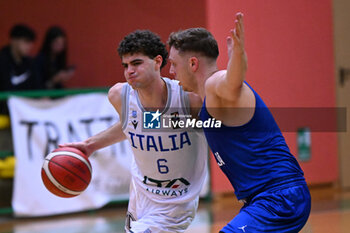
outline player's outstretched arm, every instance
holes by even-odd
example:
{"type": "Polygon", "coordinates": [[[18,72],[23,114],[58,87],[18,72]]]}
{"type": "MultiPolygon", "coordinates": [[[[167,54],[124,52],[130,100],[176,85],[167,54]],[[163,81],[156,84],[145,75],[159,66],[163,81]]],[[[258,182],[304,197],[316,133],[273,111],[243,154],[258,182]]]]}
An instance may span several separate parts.
{"type": "MultiPolygon", "coordinates": [[[[247,88],[243,83],[247,69],[247,58],[244,46],[244,36],[243,13],[237,13],[235,20],[235,27],[230,31],[230,35],[227,39],[228,54],[229,58],[226,72],[217,72],[210,81],[209,83],[211,91],[214,91],[219,98],[223,99],[232,103],[239,102],[242,96],[242,93],[246,93],[244,89],[247,88]]],[[[237,107],[242,104],[237,103],[237,107]]]]}
{"type": "Polygon", "coordinates": [[[78,149],[84,153],[85,155],[89,156],[94,152],[100,149],[111,145],[126,139],[125,135],[122,130],[122,127],[120,122],[119,122],[107,129],[81,142],[77,142],[60,144],[59,147],[73,147],[78,149]]]}
{"type": "Polygon", "coordinates": [[[226,70],[215,72],[212,76],[208,78],[205,84],[206,102],[206,106],[209,107],[208,112],[215,118],[220,120],[225,124],[231,126],[238,126],[243,125],[249,121],[253,116],[255,108],[255,96],[253,92],[244,81],[247,69],[247,59],[244,46],[244,38],[243,15],[242,13],[237,13],[235,21],[235,28],[231,31],[231,35],[227,38],[227,42],[229,57],[228,65],[226,70]]]}
{"type": "MultiPolygon", "coordinates": [[[[105,130],[81,142],[77,142],[61,144],[58,146],[63,147],[72,147],[76,148],[80,150],[88,156],[89,156],[95,151],[100,149],[111,145],[126,139],[126,137],[122,130],[122,126],[121,122],[117,122],[116,124],[105,130]]],[[[108,94],[109,100],[121,117],[121,98],[120,93],[121,95],[122,84],[117,84],[111,88],[108,94]]]]}
{"type": "Polygon", "coordinates": [[[228,54],[229,58],[227,69],[226,78],[225,78],[229,88],[233,91],[233,93],[238,95],[241,91],[245,77],[247,69],[247,58],[244,46],[244,42],[245,38],[244,36],[243,13],[236,13],[235,28],[229,32],[231,32],[231,34],[227,39],[228,54]]]}

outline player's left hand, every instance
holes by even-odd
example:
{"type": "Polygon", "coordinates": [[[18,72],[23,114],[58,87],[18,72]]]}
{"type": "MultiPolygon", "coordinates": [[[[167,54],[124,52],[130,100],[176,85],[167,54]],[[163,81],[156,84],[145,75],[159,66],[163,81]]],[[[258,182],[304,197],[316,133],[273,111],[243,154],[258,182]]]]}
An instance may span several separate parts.
{"type": "Polygon", "coordinates": [[[243,13],[240,12],[236,14],[235,25],[234,29],[230,30],[231,35],[227,38],[228,55],[230,60],[233,56],[243,57],[243,59],[246,67],[247,61],[245,60],[247,60],[245,52],[244,43],[245,39],[244,34],[243,13]]]}

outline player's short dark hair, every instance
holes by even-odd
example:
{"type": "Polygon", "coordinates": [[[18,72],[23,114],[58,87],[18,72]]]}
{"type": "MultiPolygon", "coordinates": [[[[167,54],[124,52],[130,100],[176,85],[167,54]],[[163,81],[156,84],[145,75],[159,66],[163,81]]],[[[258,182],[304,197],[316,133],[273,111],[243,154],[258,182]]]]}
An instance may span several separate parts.
{"type": "Polygon", "coordinates": [[[211,33],[207,30],[203,28],[191,28],[184,30],[180,31],[171,33],[167,42],[170,48],[173,47],[181,52],[185,52],[189,51],[193,52],[197,52],[205,56],[213,59],[217,59],[219,52],[217,42],[211,33]]]}
{"type": "Polygon", "coordinates": [[[165,66],[167,62],[168,52],[167,52],[165,44],[163,43],[158,35],[148,30],[137,30],[124,37],[124,38],[120,43],[118,49],[118,53],[121,58],[123,55],[130,54],[141,53],[147,56],[152,59],[159,55],[161,55],[163,59],[162,63],[161,68],[165,66]]]}
{"type": "Polygon", "coordinates": [[[25,39],[29,41],[33,41],[36,39],[36,35],[34,31],[31,28],[24,24],[15,24],[11,29],[9,35],[11,39],[25,39]]]}

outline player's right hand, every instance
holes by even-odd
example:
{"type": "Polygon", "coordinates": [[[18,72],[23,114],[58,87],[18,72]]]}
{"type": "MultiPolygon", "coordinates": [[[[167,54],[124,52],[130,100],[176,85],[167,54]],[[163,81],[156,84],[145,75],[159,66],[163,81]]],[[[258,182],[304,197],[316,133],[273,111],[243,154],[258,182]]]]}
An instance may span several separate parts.
{"type": "Polygon", "coordinates": [[[91,149],[89,149],[87,142],[83,141],[81,142],[77,142],[67,143],[59,144],[59,146],[60,148],[65,147],[72,147],[77,149],[81,151],[87,156],[89,157],[93,152],[91,149]]]}

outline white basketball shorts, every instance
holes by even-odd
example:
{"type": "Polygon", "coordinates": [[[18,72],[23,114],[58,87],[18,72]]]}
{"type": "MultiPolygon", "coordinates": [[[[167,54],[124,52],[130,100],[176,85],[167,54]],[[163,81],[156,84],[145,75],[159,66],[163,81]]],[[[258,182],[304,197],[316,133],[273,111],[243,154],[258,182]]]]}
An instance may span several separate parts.
{"type": "Polygon", "coordinates": [[[167,233],[184,232],[193,220],[198,206],[198,197],[190,202],[177,204],[163,204],[153,201],[141,192],[136,192],[135,187],[131,179],[130,192],[130,196],[128,208],[128,212],[126,218],[125,230],[129,233],[167,233]]]}

